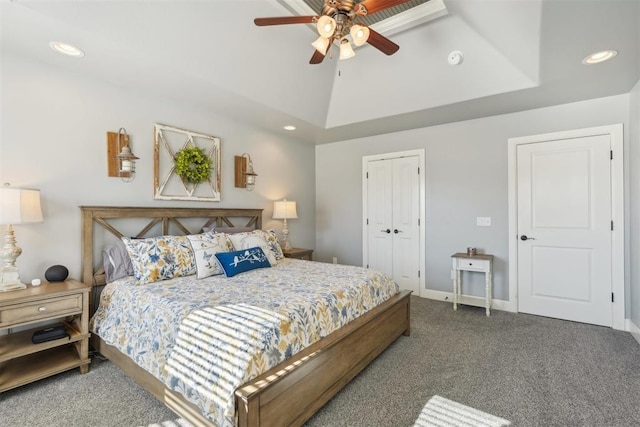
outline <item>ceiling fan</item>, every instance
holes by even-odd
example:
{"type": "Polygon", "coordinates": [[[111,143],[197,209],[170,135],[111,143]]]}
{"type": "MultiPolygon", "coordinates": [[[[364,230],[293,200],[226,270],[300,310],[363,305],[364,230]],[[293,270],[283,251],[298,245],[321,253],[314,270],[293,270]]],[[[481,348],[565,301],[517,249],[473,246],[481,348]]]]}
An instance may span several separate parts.
{"type": "Polygon", "coordinates": [[[410,0],[365,0],[358,2],[354,0],[324,0],[324,5],[320,15],[255,18],[254,23],[258,26],[264,26],[290,24],[315,24],[320,37],[312,43],[315,49],[309,64],[318,64],[322,62],[334,41],[338,42],[340,53],[339,59],[347,59],[356,55],[347,36],[351,35],[354,45],[359,46],[368,43],[387,55],[391,55],[398,51],[399,46],[387,38],[368,27],[357,22],[357,19],[409,1],[410,0]]]}

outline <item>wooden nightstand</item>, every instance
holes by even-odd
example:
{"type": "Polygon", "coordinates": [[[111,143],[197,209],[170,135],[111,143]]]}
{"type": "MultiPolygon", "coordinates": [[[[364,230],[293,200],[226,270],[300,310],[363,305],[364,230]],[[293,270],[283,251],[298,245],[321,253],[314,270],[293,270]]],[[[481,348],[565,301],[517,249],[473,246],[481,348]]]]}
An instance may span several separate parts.
{"type": "Polygon", "coordinates": [[[15,328],[46,321],[55,321],[65,324],[69,337],[37,344],[33,344],[31,340],[33,332],[47,326],[41,326],[13,333],[10,329],[9,334],[0,336],[0,393],[13,388],[71,369],[79,367],[82,374],[88,372],[90,360],[88,353],[89,347],[89,335],[88,324],[90,287],[76,280],[69,279],[64,282],[54,283],[45,282],[37,288],[29,285],[23,290],[0,293],[0,330],[15,328]]]}
{"type": "Polygon", "coordinates": [[[287,251],[282,250],[285,257],[290,258],[300,259],[312,261],[312,259],[313,249],[293,248],[291,250],[287,251]]]}

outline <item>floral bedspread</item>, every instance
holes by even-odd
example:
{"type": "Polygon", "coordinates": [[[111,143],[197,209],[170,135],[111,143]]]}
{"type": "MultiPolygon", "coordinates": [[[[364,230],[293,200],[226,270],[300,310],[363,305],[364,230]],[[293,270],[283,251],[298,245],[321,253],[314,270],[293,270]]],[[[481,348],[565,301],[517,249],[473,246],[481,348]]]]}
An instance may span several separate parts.
{"type": "Polygon", "coordinates": [[[235,425],[234,392],[237,387],[269,369],[383,302],[398,292],[398,287],[388,276],[365,268],[286,259],[281,259],[275,267],[254,270],[229,278],[218,276],[201,279],[192,276],[135,286],[133,278],[118,280],[107,285],[102,293],[100,306],[91,321],[91,330],[106,342],[129,356],[140,366],[197,405],[207,417],[221,427],[235,425]]]}

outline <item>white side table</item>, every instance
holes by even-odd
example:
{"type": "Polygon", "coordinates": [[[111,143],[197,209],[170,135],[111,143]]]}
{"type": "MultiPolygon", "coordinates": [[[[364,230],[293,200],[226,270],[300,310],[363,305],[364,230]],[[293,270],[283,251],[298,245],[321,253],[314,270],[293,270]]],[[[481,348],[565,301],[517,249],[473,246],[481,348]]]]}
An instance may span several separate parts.
{"type": "Polygon", "coordinates": [[[453,284],[453,308],[457,311],[457,305],[460,297],[461,289],[461,271],[481,272],[485,273],[485,301],[486,315],[490,317],[490,312],[492,297],[492,266],[494,256],[486,254],[470,255],[463,253],[456,253],[452,255],[452,262],[454,275],[453,284]]]}

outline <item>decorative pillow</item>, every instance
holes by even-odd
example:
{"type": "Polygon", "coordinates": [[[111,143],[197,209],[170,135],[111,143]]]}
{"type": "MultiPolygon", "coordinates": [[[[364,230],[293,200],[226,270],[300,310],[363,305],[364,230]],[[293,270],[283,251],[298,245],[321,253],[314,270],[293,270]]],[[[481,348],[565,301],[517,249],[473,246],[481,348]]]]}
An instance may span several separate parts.
{"type": "Polygon", "coordinates": [[[278,241],[276,233],[272,228],[268,230],[255,230],[258,232],[262,232],[271,250],[274,254],[277,261],[285,257],[281,247],[278,241]]]}
{"type": "Polygon", "coordinates": [[[269,261],[270,265],[273,266],[277,264],[275,256],[271,250],[267,241],[264,236],[262,230],[255,230],[250,232],[231,234],[228,236],[232,243],[235,250],[239,250],[257,247],[261,248],[269,261]]]}
{"type": "Polygon", "coordinates": [[[231,252],[220,252],[215,254],[215,256],[225,273],[226,277],[232,277],[240,273],[259,268],[267,268],[271,266],[266,254],[261,247],[254,247],[231,252]]]}
{"type": "Polygon", "coordinates": [[[186,236],[159,236],[157,237],[140,239],[122,238],[132,262],[135,277],[138,284],[142,284],[196,274],[196,264],[192,248],[186,236]]]}
{"type": "Polygon", "coordinates": [[[228,252],[234,249],[232,244],[227,235],[222,233],[210,234],[205,234],[191,235],[187,236],[194,252],[194,256],[196,265],[196,274],[198,279],[200,279],[214,275],[219,275],[225,273],[220,267],[214,255],[219,252],[228,252]]]}
{"type": "Polygon", "coordinates": [[[121,278],[134,275],[133,266],[126,248],[122,243],[116,243],[103,249],[103,265],[105,273],[105,281],[108,283],[121,278]]]}

